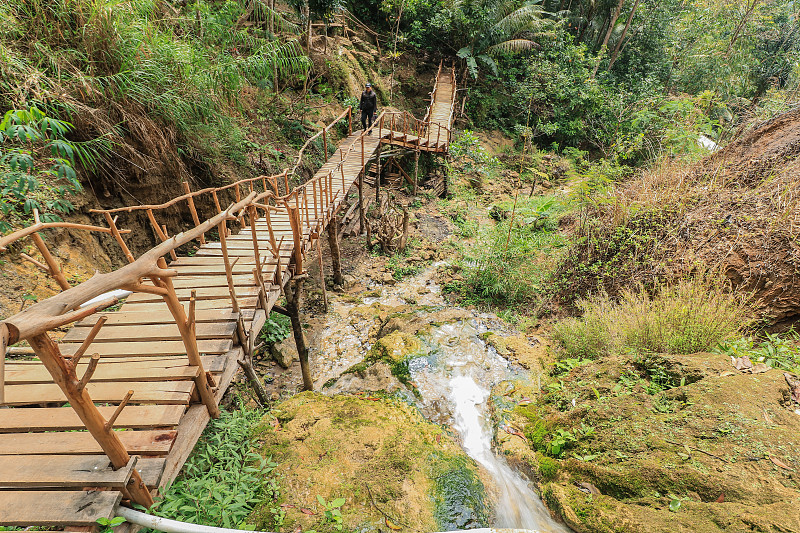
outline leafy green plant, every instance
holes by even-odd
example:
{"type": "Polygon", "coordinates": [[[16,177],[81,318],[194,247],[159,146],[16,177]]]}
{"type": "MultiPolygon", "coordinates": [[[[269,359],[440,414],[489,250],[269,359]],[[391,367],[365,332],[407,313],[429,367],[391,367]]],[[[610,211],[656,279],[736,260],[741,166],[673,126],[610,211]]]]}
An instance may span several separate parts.
{"type": "MultiPolygon", "coordinates": [[[[77,161],[87,168],[94,168],[98,159],[110,150],[110,143],[101,139],[86,143],[71,142],[65,137],[74,129],[71,123],[48,116],[45,112],[34,106],[26,110],[8,110],[0,123],[0,211],[4,216],[29,214],[35,209],[42,211],[42,220],[46,222],[61,220],[56,213],[68,213],[74,208],[66,195],[80,192],[82,188],[75,169],[77,161]]],[[[4,220],[0,220],[0,232],[8,231],[11,226],[4,220]]]]}
{"type": "Polygon", "coordinates": [[[737,358],[746,356],[754,363],[763,363],[770,367],[797,373],[800,373],[800,334],[793,329],[782,335],[777,334],[765,333],[763,341],[757,342],[752,337],[747,337],[719,343],[713,350],[714,353],[725,354],[737,358]]]}
{"type": "Polygon", "coordinates": [[[97,524],[102,527],[98,527],[99,533],[109,533],[113,532],[113,528],[120,525],[126,521],[124,517],[115,517],[110,519],[103,517],[97,519],[97,524]]]}
{"type": "Polygon", "coordinates": [[[275,312],[271,312],[259,334],[259,338],[267,344],[269,345],[278,343],[285,339],[289,334],[291,330],[290,318],[275,312]]]}
{"type": "Polygon", "coordinates": [[[317,500],[324,509],[324,519],[326,523],[331,525],[338,531],[342,531],[343,527],[343,519],[341,511],[341,507],[345,504],[346,500],[343,498],[337,498],[331,501],[327,501],[321,496],[317,494],[317,500]]]}
{"type": "Polygon", "coordinates": [[[279,485],[272,474],[277,465],[268,458],[261,457],[254,449],[252,438],[252,430],[260,420],[261,412],[240,408],[234,411],[223,411],[219,419],[212,421],[187,462],[180,477],[164,491],[162,499],[157,502],[154,510],[161,516],[193,523],[231,528],[246,528],[245,521],[255,506],[264,501],[275,502],[271,509],[276,523],[282,523],[283,512],[277,503],[279,495],[279,485]]]}

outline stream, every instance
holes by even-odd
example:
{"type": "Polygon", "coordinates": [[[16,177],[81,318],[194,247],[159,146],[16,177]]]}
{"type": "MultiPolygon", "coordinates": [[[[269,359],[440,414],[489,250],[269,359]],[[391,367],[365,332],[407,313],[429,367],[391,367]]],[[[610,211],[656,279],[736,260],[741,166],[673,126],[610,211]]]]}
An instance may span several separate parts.
{"type": "MultiPolygon", "coordinates": [[[[486,488],[495,510],[493,527],[535,530],[542,533],[568,533],[570,529],[552,519],[540,498],[526,481],[492,450],[492,431],[488,402],[492,387],[501,382],[520,376],[522,370],[514,367],[478,336],[484,332],[510,333],[497,316],[472,312],[472,317],[434,327],[421,337],[428,350],[428,355],[414,359],[408,364],[412,379],[417,386],[421,399],[408,394],[408,399],[416,404],[428,420],[451,427],[459,436],[460,443],[465,452],[485,469],[495,486],[486,488]]],[[[335,299],[326,321],[312,352],[315,386],[319,387],[362,360],[370,346],[367,340],[369,326],[350,315],[356,304],[335,299]]],[[[437,264],[416,276],[405,279],[392,286],[375,285],[375,296],[363,298],[365,306],[377,303],[392,306],[408,305],[444,307],[448,306],[433,278],[437,264]]]]}

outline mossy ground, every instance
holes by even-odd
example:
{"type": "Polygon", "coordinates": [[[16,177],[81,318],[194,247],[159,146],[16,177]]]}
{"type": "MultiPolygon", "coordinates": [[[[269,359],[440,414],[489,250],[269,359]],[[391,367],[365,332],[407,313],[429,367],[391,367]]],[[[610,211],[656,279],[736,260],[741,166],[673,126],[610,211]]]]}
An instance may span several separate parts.
{"type": "MultiPolygon", "coordinates": [[[[276,406],[264,421],[260,431],[261,451],[280,465],[282,504],[287,516],[281,530],[290,531],[299,526],[304,530],[333,531],[333,525],[323,519],[324,510],[317,501],[318,494],[328,501],[341,497],[347,501],[342,508],[343,524],[346,531],[387,531],[386,519],[407,531],[436,531],[471,525],[485,525],[487,512],[483,488],[474,463],[441,427],[425,421],[416,409],[402,402],[384,398],[345,396],[328,397],[306,391],[276,406]]],[[[250,521],[257,529],[268,529],[275,525],[266,503],[263,508],[255,511],[250,521]]]]}
{"type": "Polygon", "coordinates": [[[563,516],[570,526],[580,532],[691,531],[800,531],[800,416],[788,409],[789,389],[781,372],[773,370],[757,375],[735,372],[723,355],[697,354],[685,356],[655,356],[644,360],[623,355],[585,363],[555,377],[539,396],[532,399],[531,391],[521,387],[504,397],[505,405],[497,412],[505,423],[519,429],[522,436],[498,430],[499,449],[514,463],[538,477],[546,505],[563,516]],[[556,454],[553,444],[567,432],[568,436],[562,450],[556,454]],[[653,375],[669,376],[667,388],[654,382],[653,375]],[[580,483],[591,484],[600,494],[587,493],[580,483]]]}

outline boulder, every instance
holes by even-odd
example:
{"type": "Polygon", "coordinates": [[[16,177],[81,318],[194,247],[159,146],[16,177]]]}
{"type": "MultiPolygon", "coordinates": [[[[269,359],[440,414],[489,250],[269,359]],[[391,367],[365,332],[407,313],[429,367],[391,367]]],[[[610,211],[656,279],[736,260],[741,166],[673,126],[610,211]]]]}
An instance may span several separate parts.
{"type": "Polygon", "coordinates": [[[299,360],[299,357],[294,340],[294,336],[290,335],[281,342],[272,344],[270,348],[270,354],[272,359],[285,369],[289,368],[295,360],[299,360]]]}

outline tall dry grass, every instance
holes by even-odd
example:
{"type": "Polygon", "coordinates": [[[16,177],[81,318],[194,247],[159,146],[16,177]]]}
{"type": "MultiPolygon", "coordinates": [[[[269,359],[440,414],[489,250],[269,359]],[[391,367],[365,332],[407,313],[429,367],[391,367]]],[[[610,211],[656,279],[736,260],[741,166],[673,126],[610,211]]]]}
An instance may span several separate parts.
{"type": "Polygon", "coordinates": [[[640,286],[624,290],[616,301],[604,293],[578,302],[583,314],[582,318],[569,318],[558,323],[554,329],[554,337],[569,357],[594,359],[612,354],[631,353],[669,353],[688,354],[710,350],[721,342],[738,337],[739,333],[751,323],[752,310],[746,297],[725,290],[724,285],[708,274],[685,279],[669,286],[664,285],[652,296],[640,286]]]}

